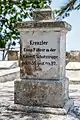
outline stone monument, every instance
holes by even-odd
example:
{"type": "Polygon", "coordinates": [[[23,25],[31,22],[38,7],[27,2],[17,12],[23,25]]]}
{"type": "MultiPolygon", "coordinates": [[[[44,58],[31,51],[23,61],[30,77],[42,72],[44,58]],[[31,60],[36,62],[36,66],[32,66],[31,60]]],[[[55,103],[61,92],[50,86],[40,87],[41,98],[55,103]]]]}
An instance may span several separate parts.
{"type": "Polygon", "coordinates": [[[66,114],[68,110],[71,106],[72,102],[69,97],[69,82],[68,78],[65,77],[65,63],[66,43],[66,33],[71,30],[71,26],[67,23],[63,21],[56,21],[53,14],[52,10],[49,8],[39,10],[35,10],[33,16],[34,20],[32,21],[22,22],[17,24],[18,29],[20,32],[21,39],[20,46],[20,78],[19,80],[15,80],[14,85],[14,103],[18,105],[23,105],[27,110],[31,110],[41,112],[47,112],[59,114],[59,113],[66,114]]]}

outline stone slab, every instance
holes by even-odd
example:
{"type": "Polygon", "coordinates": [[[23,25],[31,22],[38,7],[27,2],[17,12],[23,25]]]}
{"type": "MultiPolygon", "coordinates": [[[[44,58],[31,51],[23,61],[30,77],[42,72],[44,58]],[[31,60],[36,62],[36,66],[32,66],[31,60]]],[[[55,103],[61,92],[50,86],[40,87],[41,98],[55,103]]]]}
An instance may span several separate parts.
{"type": "Polygon", "coordinates": [[[18,67],[18,61],[0,61],[0,69],[9,69],[13,68],[18,67]]]}
{"type": "Polygon", "coordinates": [[[66,66],[66,70],[76,70],[74,71],[79,70],[80,70],[80,62],[69,62],[66,66]]]}
{"type": "Polygon", "coordinates": [[[33,80],[23,79],[15,80],[14,83],[14,103],[17,104],[25,105],[26,107],[26,105],[29,106],[38,106],[53,107],[63,107],[66,102],[69,98],[68,93],[69,91],[68,86],[68,82],[69,82],[67,78],[63,79],[65,80],[56,80],[58,81],[54,80],[33,80]]]}
{"type": "Polygon", "coordinates": [[[3,76],[13,73],[20,72],[20,68],[18,66],[17,68],[9,69],[0,70],[0,77],[3,76]]]}
{"type": "Polygon", "coordinates": [[[28,31],[28,33],[25,29],[25,32],[20,32],[21,34],[21,44],[20,51],[21,49],[20,64],[20,78],[29,78],[29,77],[37,79],[64,79],[65,75],[65,46],[66,40],[65,42],[66,33],[61,32],[59,31],[55,31],[54,29],[49,31],[44,29],[41,31],[35,31],[33,34],[33,31],[28,31]],[[27,41],[26,39],[27,37],[27,41]]]}
{"type": "Polygon", "coordinates": [[[37,22],[30,21],[26,22],[27,21],[23,22],[18,22],[17,25],[18,30],[21,31],[25,29],[26,27],[26,29],[30,28],[30,31],[32,29],[33,30],[35,28],[40,28],[38,29],[43,28],[47,28],[45,29],[52,28],[57,28],[59,31],[61,27],[63,31],[63,27],[64,28],[69,31],[71,30],[72,26],[66,22],[64,21],[55,21],[51,19],[52,20],[44,20],[37,22]]]}
{"type": "Polygon", "coordinates": [[[18,67],[19,68],[8,69],[0,70],[0,83],[3,82],[11,81],[15,79],[19,79],[20,77],[20,68],[18,67]]]}
{"type": "Polygon", "coordinates": [[[80,70],[66,70],[66,77],[70,78],[69,79],[69,83],[77,83],[78,84],[79,83],[80,85],[80,70]]]}
{"type": "Polygon", "coordinates": [[[17,104],[13,104],[8,107],[8,110],[21,111],[26,112],[30,112],[28,113],[33,112],[47,114],[61,115],[66,115],[70,109],[73,105],[73,102],[70,98],[66,103],[63,108],[59,108],[45,107],[31,106],[26,106],[17,104]]]}
{"type": "Polygon", "coordinates": [[[60,44],[59,41],[60,41],[59,37],[61,36],[60,32],[48,31],[43,32],[42,30],[42,32],[38,31],[34,32],[34,35],[30,30],[26,35],[26,30],[25,32],[21,32],[21,56],[20,61],[21,59],[20,69],[21,67],[20,72],[21,79],[22,78],[27,77],[32,76],[30,77],[37,79],[35,78],[40,79],[53,79],[53,78],[57,79],[61,78],[58,76],[60,76],[59,65],[59,52],[60,54],[59,45],[60,44]],[[26,39],[27,37],[27,41],[26,39]],[[53,40],[54,38],[54,42],[53,40]]]}

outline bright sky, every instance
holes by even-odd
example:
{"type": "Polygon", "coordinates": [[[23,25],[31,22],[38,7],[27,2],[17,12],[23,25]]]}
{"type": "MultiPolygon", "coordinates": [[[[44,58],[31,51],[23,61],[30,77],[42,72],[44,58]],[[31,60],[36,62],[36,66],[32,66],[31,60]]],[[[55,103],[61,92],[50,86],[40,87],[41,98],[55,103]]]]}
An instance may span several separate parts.
{"type": "MultiPolygon", "coordinates": [[[[74,11],[70,13],[70,16],[65,19],[64,20],[70,24],[72,25],[72,30],[71,31],[67,33],[66,43],[66,47],[67,51],[74,50],[80,50],[80,11],[74,11]]],[[[53,9],[58,8],[63,5],[64,5],[64,1],[63,3],[64,0],[52,0],[52,7],[53,9]]]]}

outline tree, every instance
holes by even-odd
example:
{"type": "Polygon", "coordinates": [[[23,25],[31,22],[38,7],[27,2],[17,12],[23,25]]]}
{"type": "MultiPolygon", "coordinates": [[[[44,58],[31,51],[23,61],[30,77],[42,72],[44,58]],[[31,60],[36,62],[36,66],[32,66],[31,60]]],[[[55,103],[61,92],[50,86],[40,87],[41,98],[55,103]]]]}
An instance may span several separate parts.
{"type": "Polygon", "coordinates": [[[55,11],[58,17],[59,15],[59,17],[62,16],[62,18],[67,17],[70,15],[69,13],[74,10],[79,10],[80,8],[80,1],[78,0],[68,0],[67,4],[66,4],[59,9],[60,10],[55,10],[55,11]]]}
{"type": "Polygon", "coordinates": [[[20,39],[20,35],[17,29],[16,28],[16,24],[18,21],[22,21],[22,20],[32,16],[32,11],[37,8],[41,8],[45,6],[48,2],[49,5],[51,2],[51,0],[15,0],[17,1],[13,0],[0,0],[0,48],[4,48],[3,53],[3,60],[5,59],[6,55],[5,50],[7,42],[9,41],[8,48],[7,47],[8,51],[11,45],[15,45],[17,43],[14,41],[20,39]]]}

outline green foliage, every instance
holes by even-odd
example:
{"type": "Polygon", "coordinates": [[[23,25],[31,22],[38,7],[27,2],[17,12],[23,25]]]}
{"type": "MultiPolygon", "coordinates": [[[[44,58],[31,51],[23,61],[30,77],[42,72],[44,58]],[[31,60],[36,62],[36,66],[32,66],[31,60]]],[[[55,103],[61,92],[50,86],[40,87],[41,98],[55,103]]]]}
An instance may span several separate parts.
{"type": "MultiPolygon", "coordinates": [[[[11,0],[0,0],[0,48],[5,48],[6,43],[9,41],[15,40],[20,38],[20,35],[17,29],[16,28],[16,23],[19,21],[23,21],[21,20],[28,18],[26,17],[30,16],[32,11],[37,8],[41,8],[45,6],[44,5],[48,2],[49,5],[51,2],[51,0],[46,0],[48,1],[44,0],[15,0],[17,1],[11,0]]],[[[13,44],[14,45],[15,45],[14,41],[13,44]]]]}
{"type": "Polygon", "coordinates": [[[55,11],[57,15],[58,16],[62,16],[62,18],[68,17],[70,15],[70,11],[77,10],[79,10],[80,8],[80,0],[68,0],[68,3],[61,7],[60,10],[55,10],[55,11]]]}

